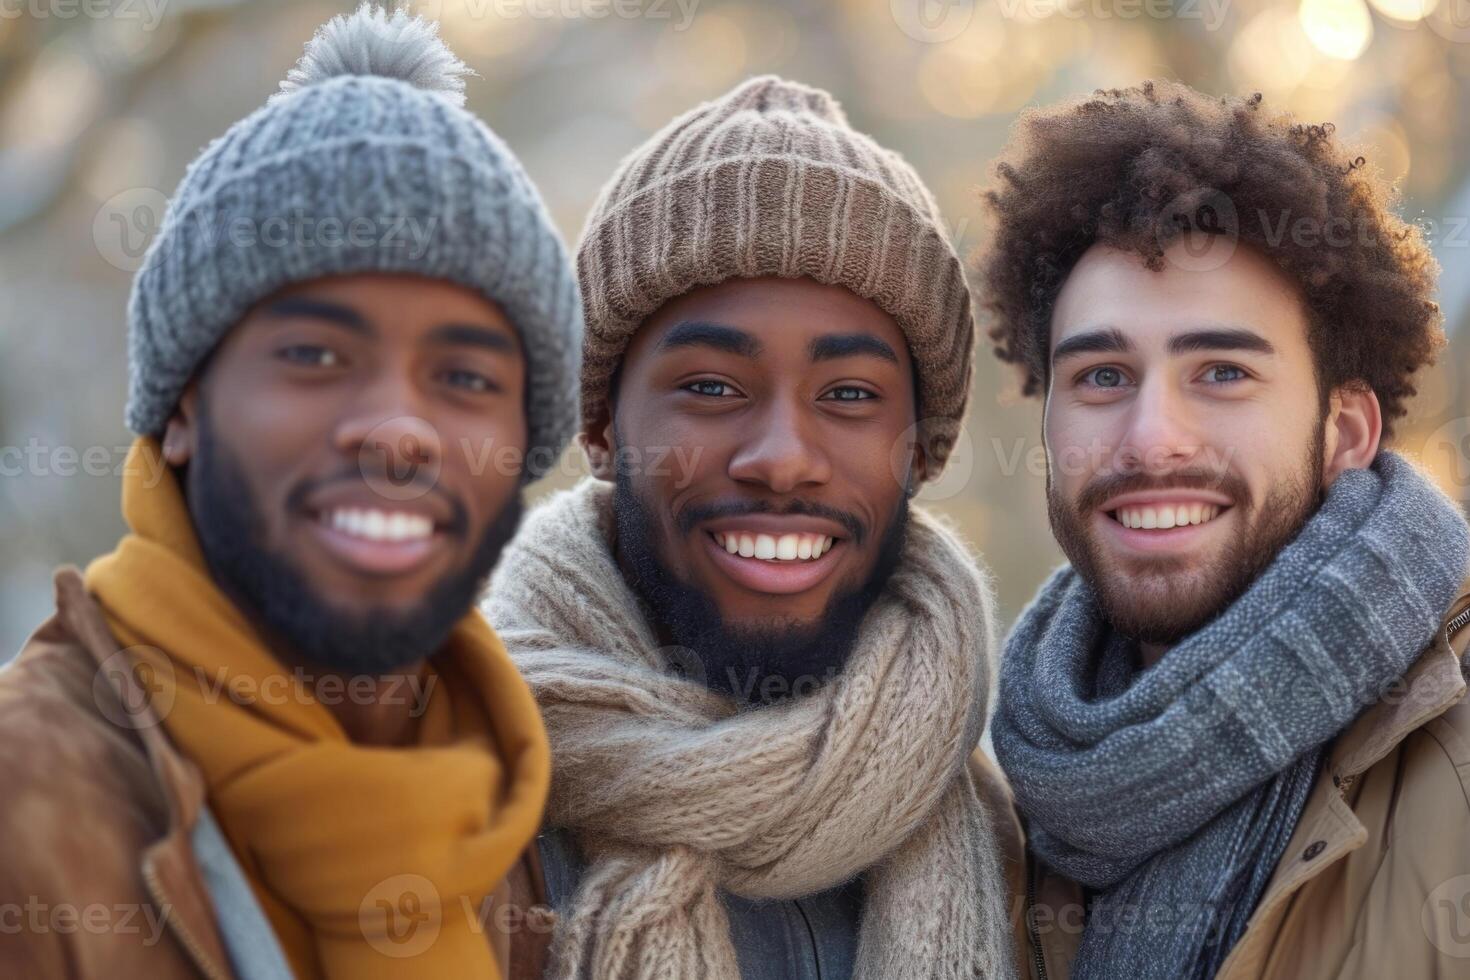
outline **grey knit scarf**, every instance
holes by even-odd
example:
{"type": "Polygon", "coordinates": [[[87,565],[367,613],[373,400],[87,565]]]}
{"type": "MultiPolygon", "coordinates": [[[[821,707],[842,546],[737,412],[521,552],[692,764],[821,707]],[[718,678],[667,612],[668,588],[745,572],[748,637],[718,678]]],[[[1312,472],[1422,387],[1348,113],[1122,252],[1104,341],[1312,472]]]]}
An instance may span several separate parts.
{"type": "Polygon", "coordinates": [[[1145,672],[1138,669],[1135,645],[1111,633],[1088,586],[1070,567],[1058,570],[1024,614],[1007,643],[992,738],[1029,826],[1030,847],[1047,865],[1095,892],[1074,973],[1075,978],[1212,977],[1244,930],[1304,807],[1327,744],[1419,657],[1455,595],[1470,561],[1470,532],[1456,507],[1404,460],[1385,451],[1369,470],[1346,471],[1335,480],[1320,510],[1243,596],[1145,672]]]}

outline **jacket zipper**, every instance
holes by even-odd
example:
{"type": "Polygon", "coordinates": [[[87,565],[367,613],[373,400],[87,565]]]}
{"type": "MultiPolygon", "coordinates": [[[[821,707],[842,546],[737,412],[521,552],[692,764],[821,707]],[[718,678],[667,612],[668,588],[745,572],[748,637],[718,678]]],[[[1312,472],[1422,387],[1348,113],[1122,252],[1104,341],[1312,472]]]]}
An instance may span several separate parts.
{"type": "Polygon", "coordinates": [[[1028,940],[1034,963],[1036,980],[1048,980],[1040,939],[1035,927],[1035,916],[1034,912],[1037,880],[1039,874],[1038,867],[1034,855],[1027,875],[1025,920],[1028,940]]]}
{"type": "Polygon", "coordinates": [[[1453,638],[1456,633],[1470,623],[1470,607],[1454,617],[1447,625],[1446,630],[1447,637],[1453,638]]]}
{"type": "MultiPolygon", "coordinates": [[[[194,959],[195,964],[208,980],[228,980],[227,976],[219,972],[212,958],[205,953],[202,947],[192,934],[178,919],[174,918],[170,924],[194,959]]],[[[143,875],[155,900],[159,902],[162,908],[166,910],[171,906],[164,899],[167,893],[162,887],[151,862],[144,861],[143,875]]]]}

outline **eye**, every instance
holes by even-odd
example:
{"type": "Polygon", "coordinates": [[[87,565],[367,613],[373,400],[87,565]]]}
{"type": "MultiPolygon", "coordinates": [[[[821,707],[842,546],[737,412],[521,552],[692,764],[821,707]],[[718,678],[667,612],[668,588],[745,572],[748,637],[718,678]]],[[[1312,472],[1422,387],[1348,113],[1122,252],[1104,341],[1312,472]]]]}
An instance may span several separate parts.
{"type": "Polygon", "coordinates": [[[452,369],[442,373],[440,377],[452,386],[478,393],[496,391],[500,390],[499,386],[485,376],[477,372],[463,369],[452,369]]]}
{"type": "Polygon", "coordinates": [[[840,386],[829,391],[821,396],[821,399],[828,400],[852,402],[877,398],[875,393],[863,388],[852,386],[840,386]]]}
{"type": "Polygon", "coordinates": [[[291,363],[315,367],[334,367],[341,365],[342,359],[335,351],[319,345],[299,344],[288,346],[277,351],[277,356],[291,363]]]}
{"type": "Polygon", "coordinates": [[[708,397],[727,397],[735,392],[733,387],[727,383],[714,380],[699,380],[684,386],[684,390],[708,397]]]}
{"type": "Polygon", "coordinates": [[[1082,375],[1080,380],[1087,385],[1102,389],[1111,389],[1120,387],[1126,383],[1126,377],[1120,369],[1113,367],[1103,366],[1090,370],[1082,375]]]}
{"type": "Polygon", "coordinates": [[[1205,375],[1206,380],[1212,383],[1228,383],[1245,379],[1249,375],[1241,368],[1235,365],[1221,364],[1208,368],[1205,375]]]}

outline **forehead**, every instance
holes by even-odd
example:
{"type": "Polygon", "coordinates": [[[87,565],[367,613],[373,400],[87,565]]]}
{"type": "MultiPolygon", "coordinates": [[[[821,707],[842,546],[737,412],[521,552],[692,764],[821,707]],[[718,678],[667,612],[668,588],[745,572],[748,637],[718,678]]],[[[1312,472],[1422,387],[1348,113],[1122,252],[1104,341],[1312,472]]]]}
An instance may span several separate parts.
{"type": "Polygon", "coordinates": [[[447,322],[460,322],[505,335],[518,344],[518,334],[500,306],[478,291],[450,281],[411,274],[371,273],[323,277],[289,285],[255,306],[251,314],[264,314],[282,300],[304,300],[324,304],[322,309],[335,308],[353,311],[383,336],[415,334],[437,327],[447,322]]]}
{"type": "Polygon", "coordinates": [[[1053,310],[1049,348],[1072,335],[1097,328],[1118,329],[1141,349],[1160,349],[1171,335],[1206,324],[1225,324],[1247,328],[1267,338],[1278,350],[1307,349],[1307,316],[1297,285],[1256,248],[1238,243],[1222,262],[1217,258],[1204,267],[1193,261],[1178,242],[1165,252],[1163,268],[1150,270],[1137,254],[1097,244],[1085,253],[1066,280],[1053,310]]]}
{"type": "Polygon", "coordinates": [[[693,321],[725,325],[750,335],[758,344],[753,360],[787,364],[795,352],[805,352],[816,338],[835,334],[868,335],[884,341],[896,354],[902,367],[909,361],[906,338],[895,320],[879,306],[841,286],[827,285],[808,279],[765,277],[730,280],[691,291],[665,304],[644,322],[628,347],[627,358],[630,362],[660,352],[659,342],[674,328],[693,321]]]}

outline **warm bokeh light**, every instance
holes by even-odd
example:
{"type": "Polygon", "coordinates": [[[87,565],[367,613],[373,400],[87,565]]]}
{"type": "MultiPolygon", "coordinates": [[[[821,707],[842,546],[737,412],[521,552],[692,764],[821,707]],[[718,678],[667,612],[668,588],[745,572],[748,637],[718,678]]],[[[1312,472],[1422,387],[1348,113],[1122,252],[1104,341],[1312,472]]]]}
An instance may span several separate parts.
{"type": "Polygon", "coordinates": [[[1317,49],[1330,57],[1347,60],[1356,59],[1364,52],[1372,38],[1373,31],[1371,14],[1363,0],[1303,0],[1299,9],[1300,22],[1308,38],[1317,49]]]}
{"type": "MultiPolygon", "coordinates": [[[[1034,106],[1166,76],[1220,95],[1262,92],[1267,111],[1289,110],[1307,123],[1331,122],[1402,190],[1404,216],[1438,232],[1442,302],[1457,330],[1470,315],[1470,116],[1461,104],[1470,86],[1470,0],[1206,0],[1175,4],[1109,0],[418,0],[478,76],[467,81],[468,104],[520,154],[563,232],[574,241],[598,191],[621,157],[656,128],[753,73],[774,72],[832,90],[854,123],[911,161],[931,186],[960,253],[969,257],[981,243],[988,218],[979,193],[1019,112],[1034,106]]],[[[271,94],[316,26],[359,0],[191,0],[187,3],[111,5],[160,13],[158,22],[107,16],[0,17],[0,445],[40,432],[53,443],[109,446],[127,442],[119,411],[125,395],[127,273],[105,262],[92,235],[108,200],[145,188],[168,194],[200,147],[271,94]]],[[[1014,377],[991,357],[984,339],[977,343],[972,417],[973,473],[934,507],[954,518],[993,568],[1005,615],[1012,618],[1059,556],[1046,523],[1043,476],[1002,462],[1038,447],[1039,406],[1016,398],[1014,377]]],[[[59,560],[83,562],[114,542],[119,522],[113,483],[0,478],[0,662],[39,621],[50,596],[49,569],[59,560]]],[[[1458,335],[1436,369],[1423,378],[1403,446],[1418,453],[1435,437],[1437,474],[1448,485],[1457,478],[1453,420],[1470,417],[1470,350],[1458,335]]],[[[532,499],[572,481],[577,455],[566,470],[532,489],[532,499]]]]}
{"type": "Polygon", "coordinates": [[[1370,0],[1373,7],[1381,14],[1395,21],[1406,24],[1414,24],[1429,16],[1439,4],[1439,0],[1370,0]]]}

